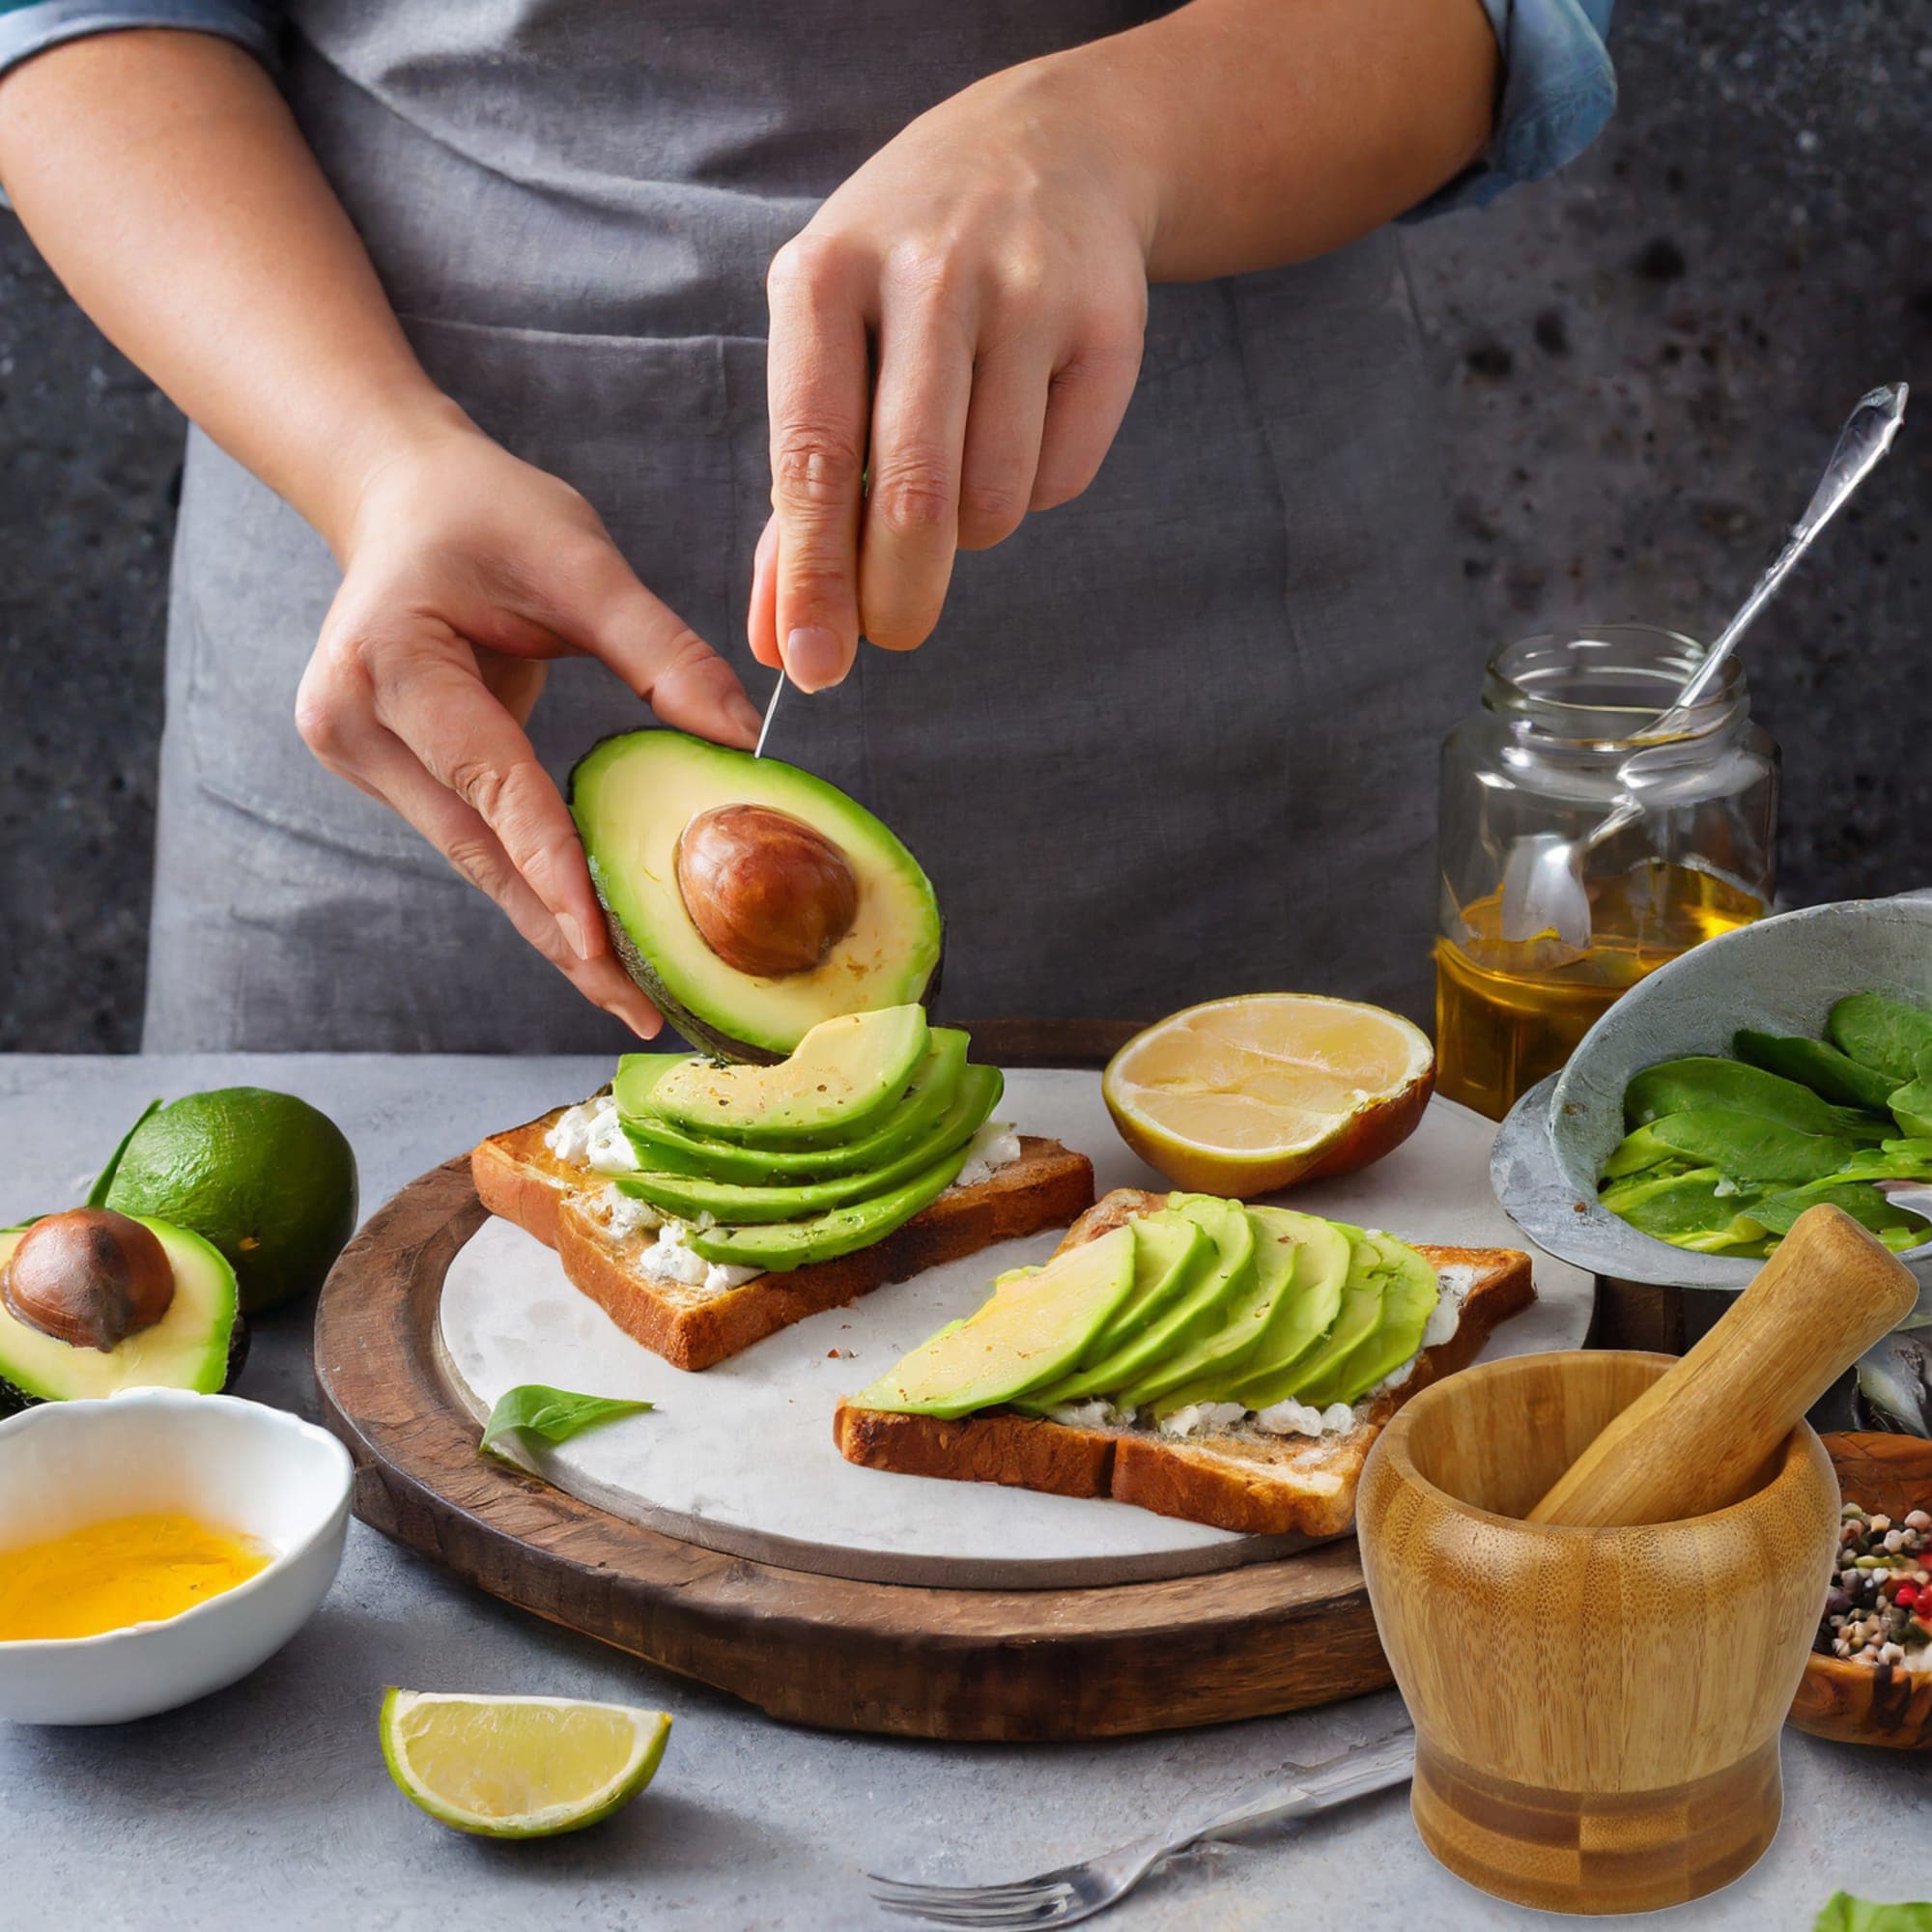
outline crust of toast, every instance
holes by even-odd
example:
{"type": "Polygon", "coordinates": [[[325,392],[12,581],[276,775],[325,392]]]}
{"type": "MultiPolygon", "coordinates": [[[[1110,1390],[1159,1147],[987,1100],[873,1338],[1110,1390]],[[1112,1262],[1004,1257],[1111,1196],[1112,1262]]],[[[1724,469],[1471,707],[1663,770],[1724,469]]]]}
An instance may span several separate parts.
{"type": "MultiPolygon", "coordinates": [[[[1109,1498],[1236,1532],[1333,1537],[1352,1524],[1357,1482],[1366,1457],[1387,1420],[1409,1395],[1468,1364],[1497,1325],[1535,1299],[1530,1259],[1523,1251],[1414,1245],[1432,1267],[1469,1266],[1477,1271],[1452,1339],[1423,1352],[1407,1382],[1377,1399],[1351,1432],[1319,1438],[1268,1436],[1252,1430],[1214,1432],[1198,1438],[1173,1439],[1144,1429],[1075,1426],[1001,1411],[952,1420],[838,1405],[833,1435],[842,1455],[857,1463],[905,1473],[992,1482],[1076,1496],[1109,1498]]],[[[1119,1189],[1104,1197],[1068,1231],[1063,1249],[1164,1205],[1164,1195],[1119,1189]]]]}
{"type": "Polygon", "coordinates": [[[998,1243],[1073,1221],[1094,1202],[1093,1163],[1055,1141],[1022,1135],[1020,1159],[974,1185],[950,1190],[879,1242],[848,1255],[790,1270],[764,1273],[735,1288],[715,1292],[646,1278],[636,1264],[651,1236],[613,1236],[595,1205],[610,1178],[558,1161],[544,1142],[558,1111],[484,1141],[471,1152],[471,1173],[484,1206],[555,1249],[570,1282],[601,1306],[625,1332],[682,1370],[705,1369],[807,1316],[848,1304],[863,1294],[998,1243]]]}

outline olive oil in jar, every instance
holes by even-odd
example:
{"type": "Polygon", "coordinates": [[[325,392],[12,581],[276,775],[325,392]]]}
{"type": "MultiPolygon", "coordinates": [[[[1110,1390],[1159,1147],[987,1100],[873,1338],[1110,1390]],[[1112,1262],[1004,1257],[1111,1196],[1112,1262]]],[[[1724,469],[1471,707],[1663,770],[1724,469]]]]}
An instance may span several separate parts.
{"type": "Polygon", "coordinates": [[[1591,1025],[1635,981],[1700,942],[1752,922],[1767,910],[1759,898],[1709,872],[1651,858],[1599,886],[1593,882],[1591,945],[1582,952],[1551,937],[1515,944],[1501,939],[1499,893],[1463,908],[1465,936],[1436,941],[1437,1092],[1498,1120],[1523,1092],[1563,1065],[1591,1025]]]}

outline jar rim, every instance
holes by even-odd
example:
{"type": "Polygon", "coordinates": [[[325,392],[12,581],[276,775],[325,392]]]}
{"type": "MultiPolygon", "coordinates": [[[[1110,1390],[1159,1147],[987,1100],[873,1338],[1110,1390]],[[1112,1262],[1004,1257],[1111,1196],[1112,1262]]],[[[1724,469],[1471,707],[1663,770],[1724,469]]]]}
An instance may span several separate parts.
{"type": "MultiPolygon", "coordinates": [[[[1612,748],[1659,741],[1644,729],[1669,707],[1669,700],[1704,660],[1708,646],[1681,632],[1640,623],[1615,623],[1536,634],[1500,644],[1488,660],[1483,695],[1484,707],[1516,717],[1521,728],[1549,739],[1612,748]]],[[[1668,739],[1699,739],[1748,713],[1747,684],[1742,661],[1733,656],[1668,739]]]]}

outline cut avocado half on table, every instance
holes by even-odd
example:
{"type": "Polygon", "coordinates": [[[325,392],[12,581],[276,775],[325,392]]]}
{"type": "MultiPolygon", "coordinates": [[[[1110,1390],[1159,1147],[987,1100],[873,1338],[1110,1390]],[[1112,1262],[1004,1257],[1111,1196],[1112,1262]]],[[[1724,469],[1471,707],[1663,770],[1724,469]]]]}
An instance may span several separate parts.
{"type": "Polygon", "coordinates": [[[724,1181],[767,1185],[781,1180],[815,1180],[876,1169],[920,1137],[952,1107],[958,1094],[969,1045],[968,1035],[957,1029],[932,1028],[926,1055],[914,1071],[902,1099],[876,1126],[853,1140],[826,1148],[788,1149],[753,1148],[708,1135],[693,1134],[641,1112],[642,1099],[657,1077],[682,1056],[629,1055],[622,1058],[612,1091],[626,1135],[642,1168],[724,1181]]]}
{"type": "Polygon", "coordinates": [[[952,1418],[1004,1403],[1061,1373],[1134,1289],[1137,1249],[1132,1229],[1124,1226],[1059,1255],[1037,1273],[1009,1281],[972,1316],[933,1337],[853,1400],[863,1407],[952,1418]]]}
{"type": "Polygon", "coordinates": [[[661,1213],[691,1221],[710,1219],[732,1226],[803,1220],[892,1189],[967,1143],[990,1115],[1004,1089],[1004,1076],[995,1067],[967,1066],[952,1108],[914,1141],[872,1170],[821,1179],[784,1179],[768,1186],[709,1180],[688,1176],[644,1172],[615,1177],[612,1183],[622,1192],[646,1202],[661,1213]]]}
{"type": "Polygon", "coordinates": [[[1247,1209],[1269,1239],[1294,1242],[1296,1251],[1293,1288],[1280,1300],[1256,1350],[1230,1368],[1219,1366],[1197,1379],[1172,1388],[1155,1403],[1156,1415],[1165,1415],[1197,1403],[1232,1401],[1236,1386],[1283,1375],[1321,1343],[1338,1315],[1351,1256],[1349,1237],[1333,1224],[1319,1217],[1264,1206],[1247,1209]]]}
{"type": "Polygon", "coordinates": [[[785,1057],[813,1026],[829,1017],[926,1000],[939,973],[943,934],[937,896],[915,858],[882,822],[834,786],[793,766],[655,727],[605,739],[581,759],[570,776],[569,800],[618,956],[668,1021],[696,1044],[728,1059],[770,1062],[785,1057]]]}
{"type": "Polygon", "coordinates": [[[928,1052],[929,1031],[924,1009],[914,1003],[837,1017],[812,1027],[788,1058],[777,1065],[727,1065],[694,1054],[663,1072],[636,1100],[640,1110],[689,1133],[705,1133],[750,1146],[840,1144],[872,1129],[902,1100],[914,1071],[928,1052]]]}
{"type": "Polygon", "coordinates": [[[243,1338],[235,1273],[218,1250],[200,1236],[155,1218],[82,1208],[0,1233],[0,1406],[106,1397],[130,1387],[169,1387],[204,1393],[220,1392],[239,1366],[243,1338]]]}

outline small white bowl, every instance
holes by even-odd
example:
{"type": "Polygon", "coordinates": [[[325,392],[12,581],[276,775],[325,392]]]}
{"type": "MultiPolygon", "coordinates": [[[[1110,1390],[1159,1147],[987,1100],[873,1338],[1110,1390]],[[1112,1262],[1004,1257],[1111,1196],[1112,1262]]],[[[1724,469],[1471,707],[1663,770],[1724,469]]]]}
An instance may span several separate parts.
{"type": "Polygon", "coordinates": [[[270,1564],[250,1579],[170,1619],[80,1638],[0,1641],[0,1718],[50,1725],[128,1721],[183,1705],[241,1679],[279,1649],[320,1605],[340,1567],[354,1469],[345,1448],[327,1433],[278,1409],[229,1397],[144,1387],[104,1400],[47,1403],[0,1423],[0,1552],[61,1535],[88,1523],[129,1515],[180,1511],[260,1541],[275,1553],[270,1564]]]}

